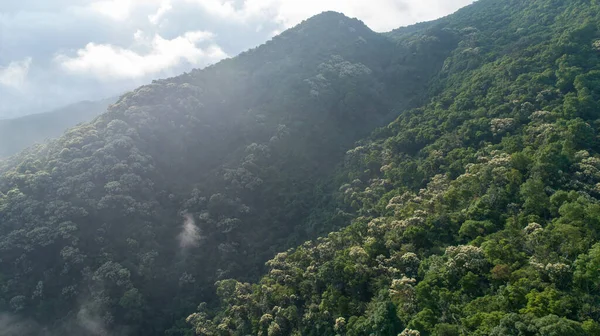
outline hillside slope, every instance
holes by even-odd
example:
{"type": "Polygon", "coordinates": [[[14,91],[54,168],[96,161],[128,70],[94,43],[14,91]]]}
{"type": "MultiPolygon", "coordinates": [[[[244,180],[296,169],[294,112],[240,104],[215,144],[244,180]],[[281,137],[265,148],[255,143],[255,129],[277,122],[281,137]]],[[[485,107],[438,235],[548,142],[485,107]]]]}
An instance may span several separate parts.
{"type": "Polygon", "coordinates": [[[109,105],[115,101],[112,98],[95,102],[87,101],[74,104],[49,112],[13,119],[0,120],[0,158],[15,154],[27,147],[61,136],[67,129],[81,123],[90,121],[97,116],[106,111],[109,105]]]}
{"type": "MultiPolygon", "coordinates": [[[[216,283],[220,304],[200,304],[199,311],[188,318],[198,335],[540,335],[600,335],[600,161],[598,135],[600,123],[600,7],[597,1],[515,0],[481,0],[455,14],[422,27],[460,36],[457,48],[446,58],[442,69],[430,85],[431,101],[419,108],[404,113],[347,153],[338,196],[347,215],[354,217],[351,226],[314,241],[307,242],[268,261],[268,272],[255,284],[230,279],[216,283]]],[[[391,38],[408,30],[402,29],[387,34],[391,38]]]]}
{"type": "Polygon", "coordinates": [[[21,153],[0,164],[0,312],[10,312],[12,320],[24,317],[46,331],[61,334],[134,334],[159,335],[179,321],[185,327],[170,330],[174,334],[190,332],[183,319],[196,309],[198,302],[214,299],[214,281],[231,277],[248,280],[258,279],[265,261],[288,247],[347,224],[347,215],[329,216],[336,206],[330,202],[335,170],[352,144],[407,109],[421,105],[427,98],[426,84],[435,76],[458,41],[454,35],[438,29],[400,34],[393,38],[373,32],[361,22],[330,11],[310,19],[260,47],[210,67],[172,78],[156,81],[127,94],[94,121],[72,129],[55,141],[21,153]]]}

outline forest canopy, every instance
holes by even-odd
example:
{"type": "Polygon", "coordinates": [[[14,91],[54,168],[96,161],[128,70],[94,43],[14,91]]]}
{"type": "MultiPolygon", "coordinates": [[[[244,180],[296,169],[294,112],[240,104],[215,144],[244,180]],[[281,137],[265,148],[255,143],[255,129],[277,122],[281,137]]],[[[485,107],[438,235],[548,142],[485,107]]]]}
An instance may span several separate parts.
{"type": "Polygon", "coordinates": [[[0,313],[0,324],[19,320],[21,334],[168,335],[436,335],[600,335],[600,160],[598,134],[600,123],[600,4],[594,0],[481,0],[448,17],[382,34],[373,32],[361,22],[330,11],[311,18],[257,48],[207,68],[152,83],[127,94],[94,121],[74,128],[58,139],[0,162],[0,313]]]}

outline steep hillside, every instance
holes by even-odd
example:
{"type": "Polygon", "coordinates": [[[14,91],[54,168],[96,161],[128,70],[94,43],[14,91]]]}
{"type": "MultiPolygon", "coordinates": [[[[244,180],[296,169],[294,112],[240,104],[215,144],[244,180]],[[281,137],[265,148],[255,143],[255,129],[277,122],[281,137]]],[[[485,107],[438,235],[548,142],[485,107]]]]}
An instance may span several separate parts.
{"type": "Polygon", "coordinates": [[[24,149],[37,143],[41,143],[49,139],[56,138],[63,134],[67,129],[81,123],[90,121],[95,117],[106,111],[107,107],[114,102],[113,98],[101,101],[93,102],[86,101],[74,104],[54,111],[13,119],[0,120],[0,158],[15,154],[24,149]]]}
{"type": "MultiPolygon", "coordinates": [[[[198,335],[540,335],[600,335],[600,161],[598,135],[600,123],[600,6],[597,1],[581,0],[480,0],[475,4],[437,22],[421,25],[422,29],[441,31],[461,39],[429,87],[433,99],[422,107],[403,113],[388,126],[380,129],[346,154],[339,192],[346,215],[355,217],[347,228],[278,255],[268,262],[268,273],[256,284],[227,279],[216,283],[221,304],[201,303],[199,311],[188,318],[198,335]]],[[[387,34],[391,39],[420,31],[416,26],[387,34]]]]}
{"type": "Polygon", "coordinates": [[[600,4],[595,0],[482,0],[448,17],[383,34],[374,33],[361,22],[330,11],[311,18],[260,47],[210,67],[150,84],[127,94],[94,121],[72,129],[55,141],[28,149],[0,163],[0,332],[16,335],[206,335],[600,335],[600,163],[598,131],[600,124],[600,4]]]}
{"type": "Polygon", "coordinates": [[[99,334],[159,335],[178,321],[184,325],[170,330],[171,335],[190,332],[183,319],[197,308],[197,303],[214,299],[214,281],[231,277],[255,281],[261,273],[265,261],[283,249],[348,224],[346,213],[330,216],[335,209],[331,195],[336,167],[354,142],[409,108],[418,106],[427,100],[426,83],[436,75],[459,40],[455,35],[439,29],[399,34],[393,38],[373,32],[361,22],[336,13],[323,13],[289,30],[260,47],[210,67],[173,78],[156,81],[127,94],[94,121],[72,129],[55,141],[21,153],[0,165],[0,312],[10,312],[11,321],[27,318],[28,324],[63,335],[99,334]]]}

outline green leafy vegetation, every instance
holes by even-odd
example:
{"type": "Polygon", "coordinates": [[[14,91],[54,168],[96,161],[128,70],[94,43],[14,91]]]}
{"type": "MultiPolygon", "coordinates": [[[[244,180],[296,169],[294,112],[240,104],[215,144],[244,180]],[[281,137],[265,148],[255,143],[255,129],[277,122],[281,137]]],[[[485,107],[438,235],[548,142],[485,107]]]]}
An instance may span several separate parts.
{"type": "Polygon", "coordinates": [[[306,21],[260,47],[210,67],[147,85],[127,94],[94,121],[72,129],[59,139],[0,162],[0,312],[10,313],[9,321],[26,317],[28,329],[64,334],[217,335],[400,335],[404,336],[479,335],[600,335],[600,158],[598,137],[600,86],[600,4],[594,0],[482,0],[446,18],[377,35],[359,21],[327,12],[306,21]]]}
{"type": "Polygon", "coordinates": [[[230,278],[257,280],[263,271],[264,263],[278,252],[348,224],[349,216],[343,213],[329,220],[330,209],[335,209],[331,195],[337,187],[334,170],[354,143],[378,126],[384,125],[395,117],[394,109],[405,109],[421,105],[427,94],[420,89],[435,75],[456,42],[436,39],[428,33],[413,33],[397,40],[373,32],[362,23],[336,13],[323,13],[274,38],[265,45],[208,68],[152,83],[125,95],[94,121],[69,130],[63,137],[0,162],[0,312],[11,312],[11,319],[27,317],[56,334],[155,334],[191,332],[184,319],[202,302],[215,299],[214,281],[230,278]],[[435,51],[426,62],[411,56],[416,48],[435,51]],[[412,81],[398,80],[404,75],[412,81]]]}
{"type": "Polygon", "coordinates": [[[268,271],[256,285],[230,279],[216,282],[219,304],[203,304],[187,319],[201,335],[600,335],[600,287],[597,279],[600,226],[598,131],[598,71],[600,7],[596,1],[531,1],[484,0],[422,29],[436,29],[460,39],[457,45],[430,86],[431,101],[420,108],[408,111],[348,152],[339,179],[347,181],[339,188],[340,208],[353,217],[351,226],[277,255],[267,263],[268,271]]]}

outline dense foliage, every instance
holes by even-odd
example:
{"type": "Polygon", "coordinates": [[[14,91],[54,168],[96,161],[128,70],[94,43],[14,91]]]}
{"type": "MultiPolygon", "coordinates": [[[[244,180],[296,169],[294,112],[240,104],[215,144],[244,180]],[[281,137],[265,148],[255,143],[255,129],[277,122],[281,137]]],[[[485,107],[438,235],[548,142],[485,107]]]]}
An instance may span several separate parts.
{"type": "MultiPolygon", "coordinates": [[[[442,67],[444,61],[459,40],[438,28],[389,36],[374,33],[361,22],[336,13],[323,13],[274,38],[265,45],[205,69],[152,83],[125,95],[94,121],[69,130],[63,137],[0,162],[0,331],[6,323],[26,325],[27,329],[62,334],[122,334],[157,335],[167,332],[176,335],[192,332],[185,319],[203,301],[213,301],[215,281],[233,277],[247,281],[259,279],[264,263],[278,252],[348,224],[350,216],[342,211],[331,217],[335,204],[330,194],[337,188],[334,171],[347,150],[372,130],[393,120],[399,111],[421,105],[427,96],[426,84],[442,67]]],[[[16,334],[27,334],[22,327],[16,334]]]]}
{"type": "Polygon", "coordinates": [[[0,334],[147,335],[499,335],[600,335],[600,105],[600,5],[597,0],[481,0],[449,17],[383,34],[374,33],[359,21],[334,13],[323,13],[289,30],[260,47],[210,67],[147,85],[127,94],[94,121],[69,130],[63,137],[0,162],[0,334]]]}
{"type": "Polygon", "coordinates": [[[90,121],[105,111],[109,105],[117,99],[108,99],[104,100],[91,102],[87,101],[78,103],[46,113],[37,114],[19,118],[0,120],[0,159],[15,154],[24,149],[37,143],[41,143],[48,139],[57,138],[63,134],[67,129],[81,123],[90,121]]]}
{"type": "MultiPolygon", "coordinates": [[[[199,335],[534,335],[600,335],[600,160],[598,136],[600,123],[600,4],[594,0],[483,0],[435,23],[407,29],[414,32],[423,29],[440,31],[459,38],[459,42],[430,86],[431,102],[405,113],[348,152],[341,177],[339,212],[355,217],[347,228],[287,251],[267,262],[268,273],[255,285],[232,279],[216,282],[219,304],[204,303],[188,319],[199,335]]],[[[408,31],[400,30],[388,34],[392,38],[408,31]]]]}

